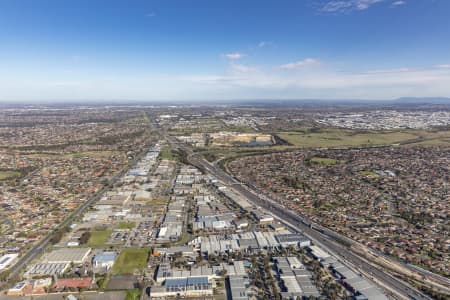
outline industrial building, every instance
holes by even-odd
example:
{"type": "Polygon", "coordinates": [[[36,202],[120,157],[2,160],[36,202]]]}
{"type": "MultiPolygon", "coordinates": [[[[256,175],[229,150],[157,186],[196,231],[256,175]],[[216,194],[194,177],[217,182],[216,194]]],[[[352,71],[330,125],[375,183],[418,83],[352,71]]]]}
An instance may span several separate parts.
{"type": "Polygon", "coordinates": [[[359,275],[340,262],[336,261],[328,265],[328,267],[333,273],[343,284],[345,286],[354,293],[355,297],[361,300],[365,299],[376,300],[387,300],[388,298],[372,283],[363,277],[359,275]]]}
{"type": "Polygon", "coordinates": [[[249,279],[242,275],[230,275],[232,276],[228,276],[227,283],[227,287],[226,291],[227,293],[228,299],[233,300],[248,300],[251,295],[252,294],[247,291],[250,285],[249,279]]]}
{"type": "Polygon", "coordinates": [[[272,249],[292,246],[299,247],[305,247],[310,245],[310,240],[304,236],[299,234],[279,234],[272,232],[266,232],[253,231],[249,232],[237,233],[226,235],[217,235],[203,236],[193,240],[190,244],[197,247],[203,255],[214,254],[220,254],[243,251],[244,252],[249,252],[267,249],[272,249]]]}
{"type": "Polygon", "coordinates": [[[304,268],[303,264],[299,261],[297,257],[275,257],[274,259],[277,272],[277,277],[279,281],[279,285],[281,290],[282,299],[295,299],[298,297],[319,297],[320,294],[316,286],[311,282],[312,274],[304,268]]]}
{"type": "Polygon", "coordinates": [[[150,298],[180,297],[196,297],[209,296],[213,294],[213,286],[208,277],[183,277],[181,278],[173,279],[169,279],[165,280],[163,286],[155,286],[151,287],[150,294],[150,298]]]}
{"type": "Polygon", "coordinates": [[[117,256],[118,255],[114,252],[100,252],[94,256],[93,263],[93,267],[98,270],[99,269],[109,270],[113,265],[117,256]]]}
{"type": "Polygon", "coordinates": [[[7,254],[0,257],[0,271],[1,271],[7,268],[18,256],[18,254],[16,253],[10,253],[12,254],[7,254]]]}
{"type": "Polygon", "coordinates": [[[64,248],[55,250],[46,255],[45,259],[44,257],[45,262],[52,263],[72,263],[79,264],[84,262],[88,257],[91,251],[91,248],[64,248]]]}
{"type": "Polygon", "coordinates": [[[30,269],[25,273],[24,277],[29,278],[31,278],[35,276],[46,276],[44,275],[55,276],[62,275],[65,271],[69,269],[70,263],[50,263],[42,262],[44,263],[39,263],[32,265],[30,269]]]}

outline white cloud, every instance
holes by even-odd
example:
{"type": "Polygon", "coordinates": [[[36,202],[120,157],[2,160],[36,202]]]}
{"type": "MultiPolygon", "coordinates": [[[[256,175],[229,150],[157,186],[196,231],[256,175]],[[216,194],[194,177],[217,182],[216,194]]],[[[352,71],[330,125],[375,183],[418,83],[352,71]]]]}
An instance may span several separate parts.
{"type": "Polygon", "coordinates": [[[400,0],[396,1],[395,1],[391,4],[394,6],[398,6],[405,5],[406,3],[406,1],[400,0]]]}
{"type": "Polygon", "coordinates": [[[184,76],[180,76],[176,77],[176,80],[184,81],[197,82],[202,82],[206,83],[209,82],[213,83],[224,82],[231,82],[239,80],[240,78],[228,76],[220,75],[182,75],[184,76]]]}
{"type": "Polygon", "coordinates": [[[436,71],[441,70],[450,69],[450,64],[438,64],[440,65],[431,66],[423,68],[409,68],[405,67],[401,68],[385,69],[379,69],[366,71],[361,74],[379,74],[400,73],[405,73],[420,72],[431,71],[435,70],[436,71]]]}
{"type": "Polygon", "coordinates": [[[308,95],[314,95],[319,98],[348,97],[356,97],[369,99],[384,98],[392,98],[404,96],[450,96],[450,87],[448,83],[450,79],[450,70],[431,67],[422,69],[410,68],[403,68],[380,70],[361,71],[354,73],[343,73],[337,70],[315,68],[307,72],[293,73],[280,72],[279,68],[274,68],[258,66],[248,66],[232,64],[225,74],[214,76],[207,76],[207,80],[203,78],[189,78],[193,82],[202,83],[206,82],[222,90],[231,88],[233,91],[250,90],[263,96],[272,93],[277,96],[286,95],[295,98],[309,97],[308,95]]]}
{"type": "Polygon", "coordinates": [[[152,12],[148,13],[144,16],[151,18],[156,16],[156,13],[152,12]]]}
{"type": "Polygon", "coordinates": [[[381,74],[398,73],[412,72],[416,71],[416,69],[408,68],[396,68],[394,69],[388,69],[370,70],[365,72],[365,74],[381,74]]]}
{"type": "Polygon", "coordinates": [[[258,43],[258,47],[261,48],[266,47],[272,45],[272,42],[270,41],[262,41],[258,43]]]}
{"type": "Polygon", "coordinates": [[[230,71],[233,73],[247,73],[254,72],[258,70],[258,67],[252,66],[247,65],[239,64],[232,63],[230,66],[230,71]]]}
{"type": "Polygon", "coordinates": [[[437,65],[436,68],[443,69],[450,69],[450,64],[439,64],[441,65],[437,65]]]}
{"type": "Polygon", "coordinates": [[[331,2],[327,2],[320,10],[323,12],[335,12],[344,11],[352,7],[352,3],[349,1],[329,1],[331,2]]]}
{"type": "Polygon", "coordinates": [[[234,53],[230,53],[222,55],[228,59],[233,60],[237,60],[242,58],[246,56],[247,55],[240,53],[236,52],[234,53]]]}
{"type": "Polygon", "coordinates": [[[355,70],[351,73],[333,69],[330,65],[301,69],[297,72],[287,72],[279,67],[239,64],[235,61],[230,61],[226,69],[216,73],[196,73],[161,75],[146,73],[131,76],[124,74],[111,75],[107,73],[95,76],[75,75],[65,77],[60,74],[12,74],[0,69],[0,101],[40,99],[54,100],[83,99],[161,100],[188,99],[205,100],[226,99],[315,98],[330,99],[334,98],[347,99],[353,98],[362,99],[386,99],[404,96],[450,96],[450,65],[445,64],[419,68],[410,67],[373,70],[355,70]]]}
{"type": "Polygon", "coordinates": [[[355,1],[355,5],[356,9],[360,10],[364,10],[367,9],[374,4],[379,3],[377,2],[381,2],[384,0],[357,0],[359,1],[355,1]]]}
{"type": "Polygon", "coordinates": [[[278,66],[279,69],[290,70],[300,69],[305,67],[307,66],[316,65],[320,64],[320,61],[316,59],[312,58],[306,58],[306,59],[299,61],[289,63],[278,66]]]}
{"type": "Polygon", "coordinates": [[[320,11],[324,12],[329,13],[348,12],[354,10],[365,10],[369,8],[373,5],[380,2],[382,2],[385,0],[331,0],[333,1],[328,1],[321,7],[320,11]]]}

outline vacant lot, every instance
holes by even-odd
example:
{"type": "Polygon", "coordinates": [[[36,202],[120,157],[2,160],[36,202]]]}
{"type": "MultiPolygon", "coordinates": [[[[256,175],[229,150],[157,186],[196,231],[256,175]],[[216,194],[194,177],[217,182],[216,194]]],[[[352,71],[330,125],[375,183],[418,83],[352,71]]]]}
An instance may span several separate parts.
{"type": "Polygon", "coordinates": [[[8,170],[4,171],[0,171],[0,180],[4,180],[11,179],[17,177],[18,177],[22,174],[18,171],[11,170],[8,170]]]}
{"type": "Polygon", "coordinates": [[[169,146],[166,146],[162,148],[159,155],[159,159],[162,160],[170,160],[175,161],[179,159],[179,157],[178,153],[169,146]]]}
{"type": "Polygon", "coordinates": [[[135,226],[136,225],[135,222],[130,222],[123,221],[119,222],[119,223],[117,228],[120,229],[133,229],[135,226]]]}
{"type": "Polygon", "coordinates": [[[142,292],[142,291],[137,289],[135,290],[128,290],[126,296],[125,300],[139,300],[141,296],[142,292]]]}
{"type": "Polygon", "coordinates": [[[137,269],[141,269],[145,267],[147,263],[149,253],[149,249],[123,249],[120,253],[113,267],[113,274],[131,274],[137,269]]]}
{"type": "Polygon", "coordinates": [[[419,132],[409,131],[355,131],[343,129],[324,129],[310,130],[306,129],[304,130],[284,132],[279,132],[278,136],[295,146],[302,147],[331,147],[373,145],[378,145],[395,144],[420,138],[419,132]]]}
{"type": "Polygon", "coordinates": [[[125,155],[124,153],[117,151],[88,151],[84,152],[75,152],[71,154],[68,154],[75,158],[89,157],[96,158],[108,158],[114,156],[121,155],[125,155]]]}
{"type": "Polygon", "coordinates": [[[342,162],[335,159],[323,157],[313,157],[309,159],[309,162],[313,164],[321,165],[326,166],[330,165],[334,165],[342,163],[342,162]]]}
{"type": "Polygon", "coordinates": [[[112,230],[106,229],[104,230],[95,230],[91,232],[91,235],[88,242],[88,245],[94,247],[101,247],[105,245],[109,238],[112,232],[112,230]]]}
{"type": "Polygon", "coordinates": [[[256,146],[273,145],[273,140],[272,135],[268,134],[252,133],[244,133],[222,132],[211,134],[210,135],[212,145],[217,146],[234,146],[232,145],[241,146],[256,146]]]}

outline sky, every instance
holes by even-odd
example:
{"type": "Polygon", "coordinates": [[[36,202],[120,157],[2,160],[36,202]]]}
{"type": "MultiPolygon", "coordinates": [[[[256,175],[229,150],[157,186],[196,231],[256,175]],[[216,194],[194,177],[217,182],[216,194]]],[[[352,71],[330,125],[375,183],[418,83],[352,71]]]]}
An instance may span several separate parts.
{"type": "Polygon", "coordinates": [[[81,100],[208,101],[243,99],[392,99],[399,97],[450,97],[450,0],[286,0],[268,1],[239,0],[159,0],[0,0],[0,102],[30,101],[77,101],[81,100]]]}

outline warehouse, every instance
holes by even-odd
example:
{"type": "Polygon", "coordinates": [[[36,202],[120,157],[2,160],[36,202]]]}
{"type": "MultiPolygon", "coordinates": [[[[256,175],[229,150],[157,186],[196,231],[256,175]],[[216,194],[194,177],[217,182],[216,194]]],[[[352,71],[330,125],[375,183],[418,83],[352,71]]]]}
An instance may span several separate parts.
{"type": "Polygon", "coordinates": [[[299,260],[297,257],[288,257],[286,258],[292,270],[293,269],[303,269],[304,267],[304,266],[299,260]]]}
{"type": "Polygon", "coordinates": [[[361,298],[376,299],[384,300],[388,298],[370,282],[353,271],[341,263],[337,262],[329,266],[335,276],[340,279],[343,284],[361,298]]]}
{"type": "Polygon", "coordinates": [[[101,252],[97,254],[96,254],[93,260],[93,264],[94,268],[98,269],[102,269],[109,270],[113,265],[117,256],[118,255],[114,252],[101,252]]]}
{"type": "Polygon", "coordinates": [[[309,239],[304,236],[300,234],[280,234],[276,235],[276,238],[282,247],[296,246],[305,247],[309,246],[311,242],[310,239],[309,239]]]}
{"type": "Polygon", "coordinates": [[[16,283],[12,288],[11,288],[8,290],[7,295],[12,296],[21,296],[25,294],[25,290],[28,288],[31,288],[31,286],[27,281],[24,281],[16,283]]]}
{"type": "Polygon", "coordinates": [[[12,254],[7,254],[1,257],[0,258],[0,271],[7,268],[18,256],[17,252],[12,254]]]}
{"type": "Polygon", "coordinates": [[[288,299],[300,297],[319,297],[320,294],[316,286],[312,283],[311,278],[311,274],[309,271],[305,270],[303,264],[299,261],[297,257],[273,257],[276,264],[280,286],[282,290],[282,294],[283,298],[288,299]]]}
{"type": "Polygon", "coordinates": [[[228,282],[227,291],[228,299],[233,300],[245,300],[249,299],[249,295],[247,293],[247,289],[249,285],[248,279],[241,275],[242,276],[229,276],[228,278],[228,282]]]}
{"type": "Polygon", "coordinates": [[[45,259],[46,262],[51,263],[73,263],[78,264],[82,263],[87,259],[89,254],[92,250],[89,248],[61,248],[63,249],[54,250],[47,255],[45,259]]]}
{"type": "Polygon", "coordinates": [[[310,254],[316,259],[320,261],[321,261],[330,257],[332,255],[330,255],[323,250],[317,246],[309,246],[310,254]]]}
{"type": "Polygon", "coordinates": [[[31,266],[31,268],[26,272],[24,276],[30,278],[34,276],[38,276],[49,275],[53,276],[57,275],[61,275],[69,268],[70,264],[68,263],[38,263],[36,264],[31,266]]]}
{"type": "Polygon", "coordinates": [[[174,297],[178,296],[183,297],[198,297],[209,296],[213,294],[213,288],[207,277],[182,277],[184,278],[171,279],[167,279],[162,286],[155,286],[151,288],[150,294],[151,298],[157,298],[174,297]]]}

